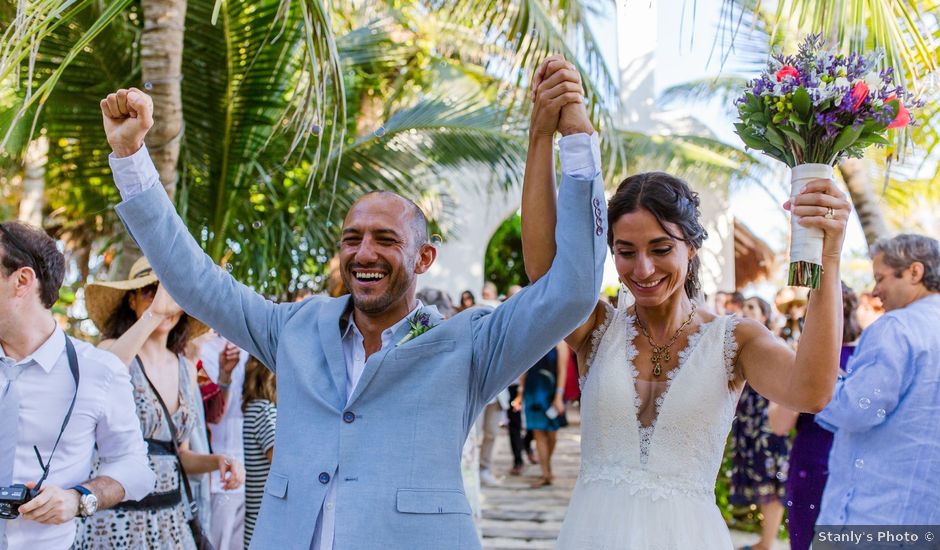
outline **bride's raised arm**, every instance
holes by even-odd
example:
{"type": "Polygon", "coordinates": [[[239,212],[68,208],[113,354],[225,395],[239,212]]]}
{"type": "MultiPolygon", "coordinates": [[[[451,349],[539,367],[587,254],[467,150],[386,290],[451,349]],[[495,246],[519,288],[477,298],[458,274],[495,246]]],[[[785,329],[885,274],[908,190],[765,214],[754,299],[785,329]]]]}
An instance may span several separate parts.
{"type": "MultiPolygon", "coordinates": [[[[565,177],[591,181],[600,177],[599,157],[594,129],[584,107],[580,76],[574,65],[559,56],[553,56],[544,61],[534,76],[532,86],[534,103],[530,122],[529,143],[522,194],[522,240],[525,269],[530,282],[535,282],[547,272],[555,258],[556,244],[554,237],[556,224],[556,191],[553,154],[553,138],[556,130],[570,141],[561,143],[562,148],[568,147],[568,151],[563,151],[562,168],[565,177]],[[566,166],[565,153],[572,161],[572,166],[566,166]]],[[[595,309],[587,321],[565,340],[581,356],[583,347],[597,321],[599,307],[595,309]]]]}

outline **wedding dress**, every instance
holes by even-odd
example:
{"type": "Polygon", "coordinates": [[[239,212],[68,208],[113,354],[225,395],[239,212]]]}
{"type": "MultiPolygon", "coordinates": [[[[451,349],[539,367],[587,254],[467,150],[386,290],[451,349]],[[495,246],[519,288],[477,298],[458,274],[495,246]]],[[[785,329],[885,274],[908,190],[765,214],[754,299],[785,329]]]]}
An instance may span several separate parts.
{"type": "Polygon", "coordinates": [[[638,352],[633,342],[637,335],[634,315],[608,307],[606,321],[593,335],[588,374],[582,381],[581,418],[581,469],[557,543],[559,550],[731,550],[730,534],[716,504],[714,487],[740,392],[730,389],[737,347],[734,335],[736,317],[719,317],[699,327],[679,355],[678,367],[668,372],[664,382],[640,381],[633,362],[638,352]]]}

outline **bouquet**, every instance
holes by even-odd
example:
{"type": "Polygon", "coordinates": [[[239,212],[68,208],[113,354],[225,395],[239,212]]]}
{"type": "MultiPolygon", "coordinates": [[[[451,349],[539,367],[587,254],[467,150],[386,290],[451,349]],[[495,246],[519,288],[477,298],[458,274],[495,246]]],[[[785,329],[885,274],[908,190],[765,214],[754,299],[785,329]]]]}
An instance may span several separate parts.
{"type": "MultiPolygon", "coordinates": [[[[740,121],[734,125],[737,133],[748,148],[759,150],[791,167],[791,197],[796,196],[811,179],[833,177],[833,165],[843,157],[861,158],[868,145],[888,145],[888,130],[906,127],[912,123],[911,113],[904,105],[914,105],[910,94],[894,83],[893,69],[877,70],[882,53],[841,55],[826,51],[824,40],[817,34],[805,39],[795,56],[774,55],[769,62],[767,71],[747,84],[744,95],[736,100],[740,121]]],[[[818,288],[821,273],[823,230],[799,226],[796,219],[791,219],[791,239],[789,285],[818,288]]]]}

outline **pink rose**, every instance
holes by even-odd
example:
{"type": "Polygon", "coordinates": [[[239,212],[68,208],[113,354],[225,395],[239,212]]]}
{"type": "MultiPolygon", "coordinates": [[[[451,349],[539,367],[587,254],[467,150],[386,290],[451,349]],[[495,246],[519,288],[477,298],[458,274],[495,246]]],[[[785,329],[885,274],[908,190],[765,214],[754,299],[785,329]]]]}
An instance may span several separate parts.
{"type": "Polygon", "coordinates": [[[887,98],[886,97],[885,103],[897,100],[899,110],[894,119],[888,126],[889,129],[894,129],[907,126],[911,121],[910,113],[904,106],[900,99],[895,95],[893,94],[887,98]]]}
{"type": "Polygon", "coordinates": [[[785,77],[790,76],[795,79],[799,77],[799,73],[797,69],[792,66],[786,65],[777,71],[775,75],[778,82],[781,82],[785,77]]]}
{"type": "Polygon", "coordinates": [[[853,111],[857,111],[867,97],[869,92],[869,88],[866,83],[862,81],[857,81],[851,92],[852,108],[853,111]]]}

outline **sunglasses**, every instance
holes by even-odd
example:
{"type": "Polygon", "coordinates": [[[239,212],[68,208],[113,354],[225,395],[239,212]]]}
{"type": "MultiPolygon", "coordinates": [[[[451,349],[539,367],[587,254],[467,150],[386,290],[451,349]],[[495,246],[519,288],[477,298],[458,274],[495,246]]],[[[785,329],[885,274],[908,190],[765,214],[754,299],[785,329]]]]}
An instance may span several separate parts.
{"type": "Polygon", "coordinates": [[[141,288],[140,288],[135,291],[137,295],[143,297],[147,299],[153,299],[158,289],[159,283],[154,283],[141,288]]]}

